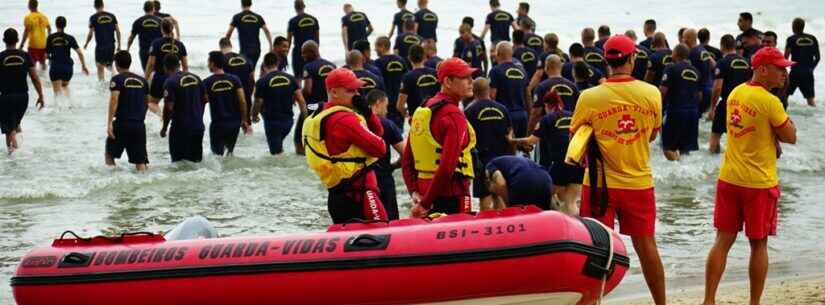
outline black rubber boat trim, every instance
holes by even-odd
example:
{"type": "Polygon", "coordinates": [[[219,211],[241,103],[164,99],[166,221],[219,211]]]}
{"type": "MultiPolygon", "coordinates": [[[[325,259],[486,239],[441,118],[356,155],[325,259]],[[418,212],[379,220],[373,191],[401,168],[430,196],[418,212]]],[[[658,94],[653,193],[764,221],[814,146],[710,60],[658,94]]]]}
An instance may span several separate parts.
{"type": "MultiPolygon", "coordinates": [[[[268,263],[244,265],[231,265],[148,270],[126,271],[106,273],[41,276],[29,276],[13,277],[10,282],[11,286],[44,285],[70,284],[161,279],[227,275],[334,270],[340,270],[408,266],[472,262],[490,260],[525,257],[564,252],[573,252],[589,256],[594,256],[607,258],[608,252],[593,246],[571,241],[557,241],[516,247],[422,255],[373,257],[310,261],[268,263]]],[[[629,258],[625,255],[614,254],[614,265],[629,267],[629,258]]]]}

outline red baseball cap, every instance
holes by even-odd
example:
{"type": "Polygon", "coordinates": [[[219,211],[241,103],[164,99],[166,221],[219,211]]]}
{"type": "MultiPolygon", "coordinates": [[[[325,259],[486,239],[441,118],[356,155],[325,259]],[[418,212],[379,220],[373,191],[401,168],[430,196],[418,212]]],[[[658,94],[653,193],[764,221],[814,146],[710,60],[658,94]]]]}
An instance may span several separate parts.
{"type": "Polygon", "coordinates": [[[455,77],[464,78],[469,77],[479,69],[470,67],[466,62],[459,58],[453,57],[443,61],[438,65],[437,76],[439,82],[442,83],[446,77],[455,77]]]}
{"type": "Polygon", "coordinates": [[[622,58],[634,54],[636,50],[636,46],[635,42],[628,37],[624,35],[616,35],[611,37],[605,42],[604,47],[604,56],[609,59],[622,58]]]}
{"type": "Polygon", "coordinates": [[[763,47],[754,54],[751,59],[753,69],[765,65],[773,65],[781,68],[785,68],[797,64],[793,61],[786,60],[783,53],[781,53],[778,49],[771,47],[763,47]]]}
{"type": "Polygon", "coordinates": [[[337,68],[330,72],[327,76],[325,80],[325,84],[327,90],[335,88],[344,88],[352,90],[359,89],[364,85],[364,82],[358,79],[358,77],[351,70],[344,68],[337,68]]]}

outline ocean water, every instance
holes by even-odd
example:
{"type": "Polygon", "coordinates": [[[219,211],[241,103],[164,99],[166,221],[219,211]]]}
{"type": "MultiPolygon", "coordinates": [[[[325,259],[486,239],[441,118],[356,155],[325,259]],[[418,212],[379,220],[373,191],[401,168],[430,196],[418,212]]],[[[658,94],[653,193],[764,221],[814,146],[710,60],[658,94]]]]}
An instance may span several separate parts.
{"type": "MultiPolygon", "coordinates": [[[[21,256],[33,247],[46,244],[68,228],[84,235],[111,234],[126,231],[165,231],[187,216],[202,215],[214,223],[221,235],[281,234],[322,230],[330,223],[326,210],[326,192],[301,158],[292,154],[291,140],[285,141],[287,155],[279,157],[268,156],[262,125],[254,125],[254,135],[240,137],[234,158],[221,158],[207,155],[201,164],[169,164],[167,140],[159,138],[160,120],[150,113],[147,120],[150,171],[138,175],[123,158],[115,170],[103,166],[106,109],[108,105],[107,83],[99,83],[93,72],[91,76],[82,75],[77,64],[70,98],[54,99],[46,72],[42,74],[47,106],[42,112],[31,107],[22,125],[21,148],[12,156],[0,156],[0,304],[14,303],[8,283],[21,256]]],[[[532,1],[531,15],[538,24],[538,33],[558,32],[563,49],[578,38],[581,28],[609,24],[616,34],[632,28],[640,35],[644,19],[655,18],[672,43],[679,27],[709,27],[714,46],[723,33],[739,33],[735,23],[740,10],[754,13],[756,29],[777,31],[781,49],[791,31],[790,22],[796,16],[807,18],[807,32],[825,38],[825,1],[694,1],[686,2],[633,0],[619,2],[562,0],[558,1],[532,1]]],[[[791,98],[790,114],[798,126],[799,144],[786,147],[779,163],[782,182],[779,235],[770,241],[771,260],[780,272],[823,272],[823,247],[814,237],[825,228],[825,141],[820,133],[825,127],[825,100],[816,108],[808,108],[799,93],[791,98]]],[[[657,236],[668,278],[701,278],[704,266],[704,258],[713,241],[712,210],[720,157],[706,153],[710,123],[704,123],[700,130],[701,150],[676,163],[666,161],[655,144],[652,152],[658,210],[657,236]]],[[[210,1],[178,0],[164,2],[164,11],[173,14],[179,21],[193,72],[207,77],[206,54],[217,47],[217,41],[225,32],[232,15],[239,10],[239,1],[210,1]]],[[[485,0],[461,1],[433,1],[430,8],[440,15],[439,56],[449,57],[461,18],[468,14],[475,18],[477,34],[489,9],[485,0]]],[[[307,1],[308,8],[321,22],[321,50],[324,57],[341,64],[344,54],[340,36],[341,1],[307,1]]],[[[61,14],[69,19],[67,31],[81,41],[86,37],[88,17],[93,13],[90,1],[43,1],[40,9],[52,19],[61,14]]],[[[371,38],[386,34],[396,8],[392,0],[370,1],[351,1],[357,10],[367,12],[376,30],[371,38]]],[[[258,1],[253,10],[264,16],[274,34],[284,35],[288,19],[292,17],[291,1],[258,1]]],[[[133,20],[142,15],[142,1],[106,1],[107,9],[117,16],[126,39],[133,20]]],[[[1,1],[0,27],[21,27],[26,12],[25,1],[1,1]]],[[[728,270],[739,275],[747,268],[748,244],[740,240],[731,253],[728,270]]],[[[632,271],[624,286],[633,287],[641,282],[638,261],[632,256],[632,271]]],[[[396,177],[403,215],[410,206],[399,176],[396,177]]],[[[816,90],[823,93],[825,74],[821,68],[817,72],[816,90]]],[[[516,1],[502,1],[504,9],[515,12],[516,1]]],[[[92,68],[93,44],[85,53],[92,68]]]]}

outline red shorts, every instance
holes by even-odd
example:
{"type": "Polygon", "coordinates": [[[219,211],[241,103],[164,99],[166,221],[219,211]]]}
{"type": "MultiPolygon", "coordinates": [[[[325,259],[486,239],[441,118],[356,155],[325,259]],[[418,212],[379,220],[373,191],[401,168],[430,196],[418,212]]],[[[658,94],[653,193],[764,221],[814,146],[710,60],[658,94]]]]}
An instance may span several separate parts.
{"type": "Polygon", "coordinates": [[[655,196],[654,188],[638,190],[614,189],[608,189],[608,208],[603,217],[593,217],[592,215],[590,197],[590,186],[583,186],[582,190],[581,209],[580,216],[587,217],[592,217],[609,227],[613,228],[616,217],[618,217],[620,225],[620,233],[634,237],[640,237],[653,236],[655,232],[656,213],[655,196]]]}
{"type": "Polygon", "coordinates": [[[720,232],[737,233],[743,229],[744,223],[746,236],[750,239],[763,239],[767,237],[776,235],[778,212],[778,200],[780,196],[779,186],[765,189],[757,189],[738,186],[720,180],[717,184],[717,189],[714,212],[714,225],[720,232]]]}
{"type": "Polygon", "coordinates": [[[32,58],[35,62],[41,62],[45,61],[46,58],[45,53],[45,49],[38,49],[30,48],[29,47],[28,52],[32,58]]]}

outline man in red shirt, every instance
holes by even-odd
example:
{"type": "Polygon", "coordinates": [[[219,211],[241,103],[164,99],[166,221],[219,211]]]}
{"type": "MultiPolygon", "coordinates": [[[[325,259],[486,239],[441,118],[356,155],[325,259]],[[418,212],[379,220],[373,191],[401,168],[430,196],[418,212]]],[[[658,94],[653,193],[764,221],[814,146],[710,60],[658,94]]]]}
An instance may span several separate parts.
{"type": "Polygon", "coordinates": [[[477,71],[459,58],[449,58],[438,66],[437,77],[442,86],[441,91],[416,110],[412,120],[410,134],[402,159],[402,170],[405,182],[414,204],[411,213],[413,217],[425,217],[431,213],[467,213],[471,211],[470,182],[474,176],[472,159],[470,151],[475,146],[475,135],[458,105],[461,100],[472,95],[472,74],[477,71]]]}
{"type": "Polygon", "coordinates": [[[376,175],[371,165],[386,153],[386,148],[382,138],[383,128],[378,117],[372,113],[367,104],[357,91],[365,84],[357,78],[353,72],[347,69],[339,68],[329,73],[325,81],[329,102],[306,118],[303,128],[303,141],[306,148],[306,160],[328,189],[328,210],[334,223],[344,223],[356,219],[375,221],[387,221],[387,214],[378,195],[379,191],[376,175]]]}

